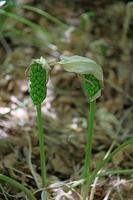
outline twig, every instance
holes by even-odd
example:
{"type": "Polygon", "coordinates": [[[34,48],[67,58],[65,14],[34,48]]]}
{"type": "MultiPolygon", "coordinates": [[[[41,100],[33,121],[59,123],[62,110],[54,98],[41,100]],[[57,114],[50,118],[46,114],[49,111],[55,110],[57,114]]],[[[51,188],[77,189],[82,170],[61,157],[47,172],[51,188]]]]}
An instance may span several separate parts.
{"type": "MultiPolygon", "coordinates": [[[[95,191],[97,182],[98,182],[98,178],[97,176],[94,180],[94,183],[92,189],[90,193],[90,199],[88,200],[93,200],[94,198],[95,191]]],[[[112,142],[112,144],[108,150],[105,156],[104,155],[104,159],[108,157],[111,152],[113,148],[114,144],[112,142]]],[[[98,173],[99,175],[102,171],[102,168],[98,173]]]]}
{"type": "Polygon", "coordinates": [[[5,200],[9,200],[8,199],[5,193],[4,189],[0,183],[0,187],[3,195],[5,199],[5,200]]]}
{"type": "Polygon", "coordinates": [[[39,182],[37,177],[36,174],[36,173],[33,167],[31,159],[32,153],[32,147],[31,140],[29,135],[27,135],[28,145],[29,143],[28,156],[28,162],[29,168],[33,177],[38,188],[38,190],[41,186],[40,182],[39,182]]]}

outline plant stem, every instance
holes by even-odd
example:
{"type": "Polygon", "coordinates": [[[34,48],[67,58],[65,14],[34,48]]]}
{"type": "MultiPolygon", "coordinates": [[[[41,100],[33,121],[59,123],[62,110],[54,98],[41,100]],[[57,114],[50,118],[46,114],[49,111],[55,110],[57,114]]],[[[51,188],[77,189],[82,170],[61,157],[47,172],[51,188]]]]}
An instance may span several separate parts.
{"type": "Polygon", "coordinates": [[[41,169],[42,185],[44,187],[45,187],[47,183],[46,172],[46,163],[45,152],[44,139],[44,135],[42,121],[41,105],[42,104],[40,104],[36,106],[37,111],[38,123],[38,127],[39,131],[38,136],[39,140],[40,154],[41,169]]]}
{"type": "Polygon", "coordinates": [[[20,183],[15,180],[14,180],[11,178],[2,174],[0,174],[0,181],[3,181],[9,184],[14,187],[19,189],[20,190],[24,192],[29,200],[36,200],[36,199],[33,195],[31,191],[25,187],[20,183]]]}
{"type": "MultiPolygon", "coordinates": [[[[95,111],[96,101],[92,101],[94,102],[90,102],[90,106],[88,118],[88,126],[86,136],[86,140],[87,144],[86,142],[85,153],[85,160],[84,165],[83,174],[82,176],[84,180],[88,175],[89,177],[90,171],[91,158],[92,154],[91,156],[92,152],[92,141],[93,133],[94,121],[94,117],[95,111]]],[[[84,200],[87,192],[86,183],[84,183],[81,188],[81,195],[84,196],[84,200]]]]}

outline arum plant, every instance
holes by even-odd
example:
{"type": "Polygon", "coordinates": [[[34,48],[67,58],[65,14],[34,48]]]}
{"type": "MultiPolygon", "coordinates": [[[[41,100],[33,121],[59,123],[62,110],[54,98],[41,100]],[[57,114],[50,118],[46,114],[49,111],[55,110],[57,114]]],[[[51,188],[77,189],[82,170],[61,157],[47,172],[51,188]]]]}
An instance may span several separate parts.
{"type": "Polygon", "coordinates": [[[46,169],[45,146],[44,145],[44,135],[42,119],[41,105],[45,98],[46,98],[46,94],[47,88],[46,86],[48,78],[48,74],[49,66],[45,59],[42,56],[40,59],[36,59],[32,61],[29,69],[30,93],[30,95],[34,104],[36,108],[38,121],[38,131],[39,129],[38,135],[40,151],[40,157],[41,169],[42,185],[44,188],[47,184],[46,169]]]}
{"type": "MultiPolygon", "coordinates": [[[[44,100],[46,97],[46,93],[47,89],[46,86],[48,78],[48,74],[49,66],[45,59],[42,57],[39,59],[32,60],[29,70],[30,91],[30,95],[34,104],[36,107],[38,120],[38,124],[39,134],[38,134],[40,150],[41,172],[42,182],[42,187],[44,187],[47,185],[46,170],[45,152],[44,139],[43,126],[42,121],[41,104],[44,100]]],[[[0,173],[0,182],[5,182],[12,186],[17,188],[23,192],[24,192],[28,199],[29,200],[36,200],[35,196],[34,196],[30,190],[23,186],[24,185],[11,178],[0,173]]],[[[43,191],[42,194],[43,195],[44,195],[43,191]]]]}
{"type": "MultiPolygon", "coordinates": [[[[92,141],[94,121],[94,117],[96,104],[96,99],[101,96],[101,91],[103,79],[103,73],[102,69],[97,63],[90,59],[85,57],[77,56],[73,56],[69,57],[63,57],[59,63],[67,72],[71,72],[79,74],[82,77],[83,85],[86,95],[87,94],[89,106],[88,113],[88,126],[86,134],[86,139],[85,154],[85,158],[84,163],[82,176],[84,180],[86,177],[90,176],[91,155],[92,153],[92,141]]],[[[81,193],[85,200],[88,189],[87,185],[88,186],[87,182],[84,182],[81,189],[81,193]]]]}

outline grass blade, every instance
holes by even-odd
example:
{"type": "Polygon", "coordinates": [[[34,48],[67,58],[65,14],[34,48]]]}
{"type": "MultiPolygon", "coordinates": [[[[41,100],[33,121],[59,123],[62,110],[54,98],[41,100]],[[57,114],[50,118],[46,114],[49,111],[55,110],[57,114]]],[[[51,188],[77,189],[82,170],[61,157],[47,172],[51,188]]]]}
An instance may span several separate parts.
{"type": "Polygon", "coordinates": [[[55,17],[51,15],[47,12],[35,7],[29,5],[25,5],[24,4],[20,5],[21,8],[29,10],[34,12],[46,18],[52,22],[60,26],[65,28],[67,25],[55,17]]]}
{"type": "Polygon", "coordinates": [[[4,15],[15,20],[28,26],[35,32],[39,32],[44,34],[44,36],[48,38],[49,36],[49,35],[48,31],[44,29],[40,26],[32,22],[26,18],[10,12],[6,12],[5,10],[1,9],[0,10],[0,14],[4,15]]]}

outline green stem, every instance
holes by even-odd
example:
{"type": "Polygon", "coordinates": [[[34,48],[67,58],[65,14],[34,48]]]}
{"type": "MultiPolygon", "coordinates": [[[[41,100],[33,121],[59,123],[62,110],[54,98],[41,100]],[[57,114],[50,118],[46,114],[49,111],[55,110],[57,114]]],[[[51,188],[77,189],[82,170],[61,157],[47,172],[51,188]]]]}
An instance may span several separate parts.
{"type": "MultiPolygon", "coordinates": [[[[90,106],[88,120],[88,127],[86,135],[86,140],[87,144],[86,142],[85,153],[85,159],[83,171],[83,175],[82,176],[84,180],[88,175],[89,177],[90,172],[90,168],[92,153],[92,139],[93,135],[94,119],[95,109],[96,105],[96,101],[92,101],[94,102],[90,102],[90,106]]],[[[81,195],[84,196],[84,199],[86,195],[85,195],[87,192],[86,183],[84,183],[81,188],[81,195]]]]}
{"type": "Polygon", "coordinates": [[[42,121],[41,105],[42,104],[40,104],[36,106],[37,111],[38,123],[39,134],[38,135],[39,139],[40,153],[41,170],[42,184],[43,187],[45,187],[47,182],[46,173],[46,162],[45,153],[44,138],[43,126],[42,121]]]}
{"type": "Polygon", "coordinates": [[[36,200],[36,199],[33,195],[31,191],[25,187],[20,183],[16,181],[9,177],[2,174],[0,174],[0,181],[3,181],[9,184],[13,187],[17,188],[25,193],[28,199],[31,200],[36,200]]]}

